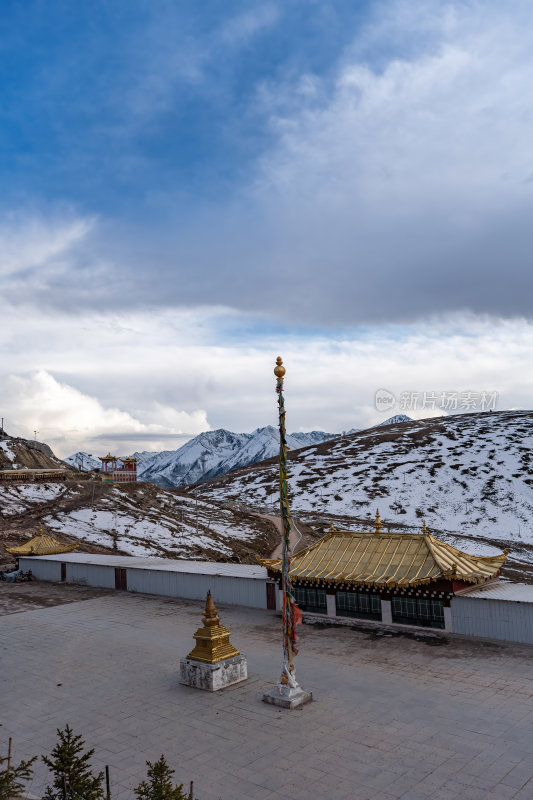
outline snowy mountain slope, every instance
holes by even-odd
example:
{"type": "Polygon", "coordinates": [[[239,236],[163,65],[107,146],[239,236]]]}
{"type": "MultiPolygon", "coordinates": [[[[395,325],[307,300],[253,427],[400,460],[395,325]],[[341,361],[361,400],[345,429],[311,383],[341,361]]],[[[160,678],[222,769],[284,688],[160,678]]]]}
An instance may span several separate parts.
{"type": "Polygon", "coordinates": [[[410,417],[404,414],[399,414],[391,417],[382,422],[377,424],[372,427],[380,427],[390,425],[394,425],[400,423],[409,422],[414,421],[410,417]]]}
{"type": "MultiPolygon", "coordinates": [[[[523,557],[533,564],[533,478],[531,471],[533,456],[533,412],[505,412],[461,415],[377,427],[345,437],[334,439],[289,455],[289,478],[293,511],[318,517],[338,517],[348,521],[372,520],[377,507],[387,524],[420,527],[423,519],[431,530],[453,532],[471,537],[510,543],[510,548],[527,554],[523,557]]],[[[273,461],[237,471],[208,483],[204,489],[212,498],[235,500],[264,508],[276,491],[277,464],[273,461]]]]}
{"type": "MultiPolygon", "coordinates": [[[[202,433],[192,439],[177,450],[152,453],[146,451],[133,453],[138,460],[138,477],[140,481],[149,481],[166,488],[197,482],[205,478],[211,478],[229,471],[273,457],[279,452],[279,434],[277,429],[271,426],[256,429],[252,434],[235,433],[222,429],[202,433]]],[[[329,434],[321,431],[297,432],[287,435],[287,445],[293,450],[335,438],[337,434],[329,434]]],[[[67,463],[84,470],[91,470],[100,468],[100,460],[80,451],[66,459],[67,463]]],[[[378,424],[382,426],[410,420],[404,415],[397,415],[378,424]]]]}
{"type": "Polygon", "coordinates": [[[193,483],[205,476],[213,476],[219,474],[219,467],[222,462],[232,459],[248,442],[252,435],[248,434],[236,434],[224,429],[219,429],[214,431],[204,432],[190,440],[177,450],[162,454],[154,454],[152,458],[147,457],[138,464],[138,475],[140,480],[149,481],[170,487],[186,483],[193,483]]]}
{"type": "MultiPolygon", "coordinates": [[[[400,423],[414,421],[406,415],[402,414],[398,414],[391,417],[371,427],[380,427],[384,426],[393,425],[400,423]]],[[[361,432],[362,429],[358,428],[353,428],[345,432],[346,435],[348,435],[361,432]]]]}
{"type": "Polygon", "coordinates": [[[255,561],[256,556],[269,556],[278,534],[270,523],[253,514],[213,501],[182,496],[163,490],[151,484],[126,484],[114,485],[85,479],[49,484],[0,485],[0,543],[19,544],[37,533],[41,522],[45,529],[62,541],[78,541],[82,550],[101,552],[119,552],[131,555],[151,555],[195,559],[255,561]]]}
{"type": "MultiPolygon", "coordinates": [[[[250,434],[235,433],[222,429],[202,433],[187,442],[177,450],[153,453],[147,452],[138,452],[133,455],[139,459],[138,468],[138,477],[140,481],[149,481],[165,488],[194,483],[206,478],[217,476],[238,467],[257,462],[275,455],[279,450],[279,433],[273,426],[260,428],[250,434]]],[[[301,432],[289,435],[288,440],[289,447],[296,449],[332,438],[333,434],[317,431],[307,433],[301,432]]],[[[82,451],[67,458],[68,463],[76,467],[82,464],[84,470],[99,468],[101,463],[82,451]]]]}
{"type": "Polygon", "coordinates": [[[100,459],[82,451],[79,451],[65,459],[65,462],[69,464],[76,469],[84,471],[89,471],[97,469],[100,469],[101,465],[100,459]]]}

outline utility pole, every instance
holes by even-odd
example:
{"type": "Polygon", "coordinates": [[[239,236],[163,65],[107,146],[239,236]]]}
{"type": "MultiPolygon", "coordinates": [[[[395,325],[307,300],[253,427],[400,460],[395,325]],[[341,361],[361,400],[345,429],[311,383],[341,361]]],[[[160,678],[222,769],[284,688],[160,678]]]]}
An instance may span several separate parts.
{"type": "Polygon", "coordinates": [[[1,417],[1,429],[0,434],[1,432],[1,437],[3,440],[4,436],[4,417],[1,417]]]}

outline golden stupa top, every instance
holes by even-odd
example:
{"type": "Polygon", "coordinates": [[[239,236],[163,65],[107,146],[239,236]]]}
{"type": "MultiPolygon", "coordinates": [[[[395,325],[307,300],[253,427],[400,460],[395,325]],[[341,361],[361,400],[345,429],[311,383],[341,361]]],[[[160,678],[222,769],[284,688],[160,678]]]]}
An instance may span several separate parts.
{"type": "Polygon", "coordinates": [[[70,552],[78,547],[78,543],[70,544],[64,544],[59,542],[47,534],[43,533],[41,525],[39,534],[20,546],[4,547],[8,553],[18,556],[39,555],[52,555],[70,552]]]}
{"type": "MultiPolygon", "coordinates": [[[[429,533],[384,533],[377,523],[373,532],[344,532],[332,530],[318,542],[293,556],[290,573],[293,580],[317,582],[324,581],[346,584],[369,585],[394,588],[422,585],[443,579],[461,581],[469,583],[480,583],[496,576],[506,560],[507,551],[497,556],[485,557],[469,555],[448,544],[438,540],[429,533]]],[[[281,571],[281,559],[260,560],[262,565],[275,572],[281,571]]]]}

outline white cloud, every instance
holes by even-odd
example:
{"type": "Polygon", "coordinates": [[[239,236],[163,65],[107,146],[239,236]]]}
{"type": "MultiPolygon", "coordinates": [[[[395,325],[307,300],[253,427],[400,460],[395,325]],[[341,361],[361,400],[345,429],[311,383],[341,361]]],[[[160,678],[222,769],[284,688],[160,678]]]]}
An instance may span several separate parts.
{"type": "Polygon", "coordinates": [[[3,412],[6,417],[6,431],[31,438],[37,429],[37,438],[50,444],[60,456],[66,457],[75,449],[119,449],[120,453],[137,449],[171,449],[181,444],[183,439],[209,428],[205,412],[200,410],[189,413],[155,403],[146,405],[142,412],[143,421],[117,407],[104,407],[98,399],[57,380],[45,370],[39,370],[30,375],[10,375],[6,377],[3,389],[3,412]]]}
{"type": "Polygon", "coordinates": [[[420,4],[396,2],[376,5],[375,23],[361,33],[343,56],[334,84],[301,75],[295,85],[273,85],[259,96],[270,111],[274,143],[263,156],[249,199],[251,211],[235,210],[234,228],[242,228],[229,248],[219,250],[219,263],[244,264],[256,243],[254,288],[242,300],[250,307],[279,309],[294,320],[352,324],[357,321],[423,318],[434,313],[469,309],[508,316],[532,313],[528,298],[533,290],[529,255],[533,246],[530,219],[533,185],[531,145],[533,62],[529,38],[533,17],[532,4],[454,3],[427,2],[420,4]],[[270,288],[276,282],[281,289],[276,297],[270,288]],[[305,302],[299,303],[296,294],[305,295],[305,302]],[[504,270],[509,279],[501,284],[504,270]]]}
{"type": "MultiPolygon", "coordinates": [[[[504,322],[472,317],[439,318],[425,325],[375,327],[335,336],[278,334],[252,329],[250,317],[232,317],[233,335],[226,335],[227,318],[198,310],[187,312],[149,312],[121,314],[81,315],[76,319],[33,311],[22,334],[12,336],[0,365],[0,411],[9,432],[32,436],[34,428],[64,456],[83,448],[92,453],[175,448],[183,442],[181,436],[219,427],[245,432],[276,421],[273,368],[276,355],[281,354],[287,366],[286,397],[289,430],[325,429],[334,432],[373,424],[385,418],[374,407],[374,392],[384,386],[398,397],[401,391],[498,391],[500,396],[497,408],[530,407],[533,388],[529,357],[533,348],[533,326],[525,321],[504,322]]],[[[429,416],[431,411],[406,412],[413,417],[429,416]]],[[[4,317],[7,331],[12,328],[15,316],[4,317]]]]}
{"type": "Polygon", "coordinates": [[[95,220],[67,215],[62,218],[57,217],[48,219],[40,215],[20,213],[7,214],[0,222],[0,275],[13,281],[24,277],[29,271],[42,276],[65,269],[64,257],[82,243],[93,227],[95,220]]]}

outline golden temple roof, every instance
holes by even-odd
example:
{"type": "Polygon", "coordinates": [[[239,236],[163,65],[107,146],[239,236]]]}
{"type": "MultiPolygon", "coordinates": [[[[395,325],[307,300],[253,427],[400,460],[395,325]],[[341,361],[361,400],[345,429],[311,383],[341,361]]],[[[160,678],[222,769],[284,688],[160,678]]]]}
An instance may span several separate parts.
{"type": "Polygon", "coordinates": [[[8,547],[6,545],[5,550],[10,554],[18,556],[41,555],[52,555],[70,552],[78,547],[78,543],[72,544],[62,544],[47,534],[44,534],[41,526],[39,534],[20,546],[8,547]]]}
{"type": "MultiPolygon", "coordinates": [[[[469,555],[425,532],[419,534],[382,532],[377,526],[375,532],[341,532],[333,530],[315,544],[298,553],[292,557],[290,574],[293,580],[361,585],[372,585],[383,588],[422,585],[443,579],[461,581],[469,583],[480,583],[496,576],[506,560],[507,551],[498,556],[484,557],[469,555]]],[[[261,560],[261,564],[276,573],[281,570],[281,559],[261,560]]]]}

